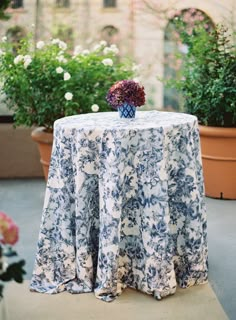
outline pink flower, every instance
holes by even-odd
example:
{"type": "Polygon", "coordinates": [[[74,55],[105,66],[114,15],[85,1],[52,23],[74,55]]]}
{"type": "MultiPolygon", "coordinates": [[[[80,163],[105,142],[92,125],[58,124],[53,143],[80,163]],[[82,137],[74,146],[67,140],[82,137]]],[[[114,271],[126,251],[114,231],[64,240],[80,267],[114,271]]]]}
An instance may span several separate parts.
{"type": "Polygon", "coordinates": [[[3,244],[8,244],[13,245],[18,241],[19,235],[19,230],[17,226],[13,221],[12,219],[8,217],[5,213],[1,212],[0,213],[0,242],[3,244]]]}

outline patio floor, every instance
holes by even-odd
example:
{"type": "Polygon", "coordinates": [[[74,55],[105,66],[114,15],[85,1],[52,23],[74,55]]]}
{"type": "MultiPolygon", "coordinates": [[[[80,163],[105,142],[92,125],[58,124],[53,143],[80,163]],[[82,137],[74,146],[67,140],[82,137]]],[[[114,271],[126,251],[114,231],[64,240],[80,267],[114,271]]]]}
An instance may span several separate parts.
{"type": "MultiPolygon", "coordinates": [[[[114,319],[182,319],[200,319],[215,320],[230,319],[234,320],[236,313],[236,296],[235,292],[236,282],[236,201],[206,198],[208,221],[209,267],[209,284],[184,290],[179,289],[174,296],[163,300],[162,307],[154,305],[154,299],[145,295],[128,290],[116,301],[113,307],[108,308],[109,304],[95,302],[94,307],[99,306],[95,314],[89,309],[94,298],[90,295],[82,295],[79,302],[81,312],[80,317],[77,309],[70,307],[71,312],[67,309],[66,315],[71,319],[110,319],[111,315],[114,319]],[[120,314],[114,315],[120,307],[128,310],[125,317],[120,314]],[[144,315],[140,308],[142,304],[142,310],[147,310],[149,317],[144,315]],[[80,304],[84,303],[82,309],[80,304]]],[[[60,299],[63,301],[63,305],[72,303],[77,301],[75,297],[65,293],[61,294],[60,298],[52,298],[47,295],[33,294],[28,292],[27,285],[32,272],[44,198],[45,184],[44,179],[21,179],[17,180],[1,179],[0,184],[0,209],[13,218],[20,228],[20,240],[16,247],[20,256],[26,260],[26,282],[22,285],[8,284],[5,289],[9,306],[19,301],[22,310],[17,312],[17,308],[12,308],[7,319],[13,320],[56,319],[65,319],[65,315],[62,311],[60,299]],[[28,303],[24,310],[20,301],[27,298],[28,303]],[[47,309],[40,311],[40,305],[47,309]],[[56,313],[52,314],[53,308],[56,313]],[[37,301],[35,297],[39,297],[37,301]]]]}

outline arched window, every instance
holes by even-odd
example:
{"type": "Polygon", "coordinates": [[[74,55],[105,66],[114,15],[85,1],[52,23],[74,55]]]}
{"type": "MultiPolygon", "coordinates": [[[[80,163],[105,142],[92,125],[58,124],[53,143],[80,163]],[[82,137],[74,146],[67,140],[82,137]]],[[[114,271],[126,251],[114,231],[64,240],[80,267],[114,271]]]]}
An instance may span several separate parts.
{"type": "Polygon", "coordinates": [[[23,0],[13,0],[12,3],[12,5],[11,5],[13,9],[22,8],[23,6],[23,0]]]}
{"type": "Polygon", "coordinates": [[[9,41],[13,43],[13,50],[16,52],[20,44],[21,39],[26,36],[26,32],[25,29],[19,26],[16,26],[9,28],[6,33],[6,35],[9,41]]]}
{"type": "MultiPolygon", "coordinates": [[[[179,76],[182,65],[183,57],[188,51],[188,47],[186,43],[181,42],[180,37],[181,28],[188,32],[186,33],[192,34],[193,28],[199,23],[203,24],[205,29],[209,31],[214,27],[212,20],[203,11],[193,8],[188,8],[190,9],[185,9],[177,13],[169,22],[165,30],[164,47],[164,79],[175,79],[179,76]]],[[[178,93],[176,89],[164,87],[164,108],[170,110],[177,110],[182,111],[183,101],[181,94],[178,93]]]]}
{"type": "Polygon", "coordinates": [[[56,0],[56,7],[61,8],[68,8],[70,5],[70,1],[68,0],[56,0]]]}
{"type": "Polygon", "coordinates": [[[62,25],[62,24],[58,26],[56,31],[53,35],[53,37],[58,38],[63,41],[67,43],[67,44],[71,49],[73,46],[73,30],[72,28],[67,26],[68,25],[62,25]]]}
{"type": "Polygon", "coordinates": [[[119,41],[119,30],[113,26],[109,25],[111,26],[107,26],[102,29],[101,36],[102,40],[108,41],[106,42],[109,44],[117,44],[119,41]]]}
{"type": "Polygon", "coordinates": [[[103,0],[103,7],[106,8],[116,7],[116,0],[103,0]]]}

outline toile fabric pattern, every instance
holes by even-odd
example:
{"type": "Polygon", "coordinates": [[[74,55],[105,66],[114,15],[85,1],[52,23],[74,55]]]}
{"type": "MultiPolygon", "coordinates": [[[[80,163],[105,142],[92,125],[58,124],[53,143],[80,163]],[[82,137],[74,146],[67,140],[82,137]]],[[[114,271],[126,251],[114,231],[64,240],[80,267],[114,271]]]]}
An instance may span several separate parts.
{"type": "Polygon", "coordinates": [[[131,287],[151,295],[158,299],[175,293],[177,284],[183,288],[207,282],[208,265],[207,228],[202,168],[197,117],[188,114],[153,111],[137,111],[135,119],[121,119],[117,112],[90,114],[67,117],[54,121],[54,141],[39,238],[34,270],[30,286],[30,290],[46,293],[57,293],[66,290],[72,293],[95,292],[96,297],[105,301],[113,301],[125,287],[131,287]]]}

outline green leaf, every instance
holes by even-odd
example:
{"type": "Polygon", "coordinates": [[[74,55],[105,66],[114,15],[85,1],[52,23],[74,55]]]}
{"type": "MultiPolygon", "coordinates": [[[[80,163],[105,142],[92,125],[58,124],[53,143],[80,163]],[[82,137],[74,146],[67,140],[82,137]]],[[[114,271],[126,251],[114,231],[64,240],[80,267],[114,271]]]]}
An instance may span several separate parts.
{"type": "Polygon", "coordinates": [[[26,273],[23,268],[24,264],[25,266],[25,261],[23,260],[18,261],[20,262],[16,262],[11,264],[7,267],[6,271],[1,274],[0,275],[0,280],[6,282],[4,281],[9,281],[14,280],[19,283],[23,282],[23,275],[26,274],[26,273]]]}

